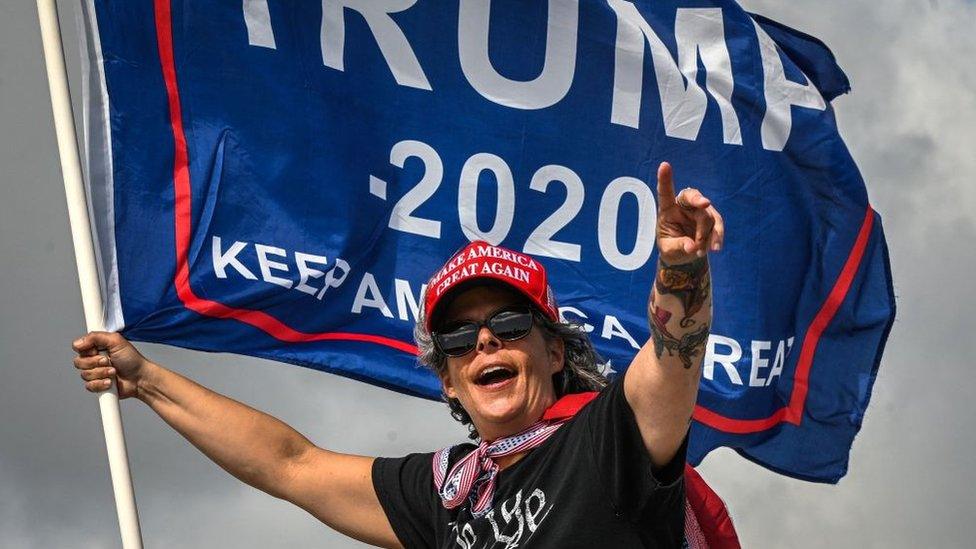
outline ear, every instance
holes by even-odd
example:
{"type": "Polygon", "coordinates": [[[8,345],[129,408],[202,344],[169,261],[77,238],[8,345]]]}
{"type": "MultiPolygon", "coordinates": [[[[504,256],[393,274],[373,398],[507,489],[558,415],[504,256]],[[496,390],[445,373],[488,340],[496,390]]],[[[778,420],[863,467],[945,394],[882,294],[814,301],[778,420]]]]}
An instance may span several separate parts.
{"type": "Polygon", "coordinates": [[[441,382],[444,395],[448,397],[448,398],[457,399],[457,392],[455,389],[449,373],[449,369],[445,366],[444,372],[438,374],[441,382]]]}
{"type": "Polygon", "coordinates": [[[554,337],[547,342],[547,348],[552,374],[562,371],[564,367],[565,357],[565,341],[560,337],[554,337]]]}

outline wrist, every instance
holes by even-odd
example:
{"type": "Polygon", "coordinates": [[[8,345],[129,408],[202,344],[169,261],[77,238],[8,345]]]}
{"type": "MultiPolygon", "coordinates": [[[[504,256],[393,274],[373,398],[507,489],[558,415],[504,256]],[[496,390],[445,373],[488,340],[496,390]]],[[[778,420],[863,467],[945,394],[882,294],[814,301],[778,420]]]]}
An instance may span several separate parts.
{"type": "Polygon", "coordinates": [[[696,288],[701,288],[709,286],[710,276],[707,257],[696,257],[692,256],[684,261],[673,262],[668,258],[660,258],[655,280],[655,286],[659,294],[668,294],[683,291],[692,291],[696,288]]]}
{"type": "Polygon", "coordinates": [[[145,403],[149,404],[152,399],[160,394],[159,389],[159,379],[161,375],[165,370],[163,367],[151,361],[146,360],[139,370],[139,374],[135,381],[135,397],[145,403]]]}
{"type": "Polygon", "coordinates": [[[672,267],[693,266],[704,266],[708,264],[708,255],[700,256],[693,254],[671,254],[667,256],[662,254],[659,258],[659,270],[672,267]]]}

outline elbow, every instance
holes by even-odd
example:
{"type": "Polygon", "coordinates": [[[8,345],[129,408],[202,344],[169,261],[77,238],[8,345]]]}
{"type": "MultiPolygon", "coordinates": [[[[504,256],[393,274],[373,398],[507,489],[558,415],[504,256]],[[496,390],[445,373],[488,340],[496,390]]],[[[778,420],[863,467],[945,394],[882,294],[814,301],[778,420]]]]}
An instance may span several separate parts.
{"type": "Polygon", "coordinates": [[[247,471],[249,478],[241,478],[247,483],[274,497],[288,501],[293,501],[296,488],[300,485],[303,471],[307,471],[314,458],[315,451],[319,449],[303,438],[301,442],[292,442],[283,444],[273,452],[266,467],[255,464],[249,467],[247,471]]]}
{"type": "MultiPolygon", "coordinates": [[[[275,497],[288,501],[308,510],[307,501],[309,487],[313,485],[327,485],[330,478],[334,476],[329,464],[334,463],[334,459],[338,454],[319,447],[303,438],[303,443],[290,448],[284,453],[280,467],[275,468],[275,477],[270,481],[271,489],[265,491],[275,497]]],[[[318,498],[328,497],[328,491],[324,493],[318,493],[314,495],[318,498]]]]}

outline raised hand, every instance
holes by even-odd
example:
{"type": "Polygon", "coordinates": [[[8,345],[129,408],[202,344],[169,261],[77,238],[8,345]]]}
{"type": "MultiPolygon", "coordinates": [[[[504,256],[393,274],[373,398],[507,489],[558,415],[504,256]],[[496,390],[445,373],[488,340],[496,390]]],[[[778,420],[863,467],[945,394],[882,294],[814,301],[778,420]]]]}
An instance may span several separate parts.
{"type": "Polygon", "coordinates": [[[132,344],[118,333],[100,332],[92,332],[72,342],[72,348],[78,355],[73,361],[75,367],[80,370],[80,376],[85,382],[86,389],[92,392],[99,392],[107,390],[111,387],[113,378],[117,379],[119,398],[126,398],[137,395],[137,386],[140,379],[149,368],[150,362],[138,352],[132,344]]]}
{"type": "Polygon", "coordinates": [[[654,287],[648,309],[652,338],[658,359],[663,361],[665,352],[670,357],[678,358],[686,370],[699,363],[703,347],[708,337],[711,318],[711,294],[710,271],[706,256],[708,252],[720,250],[724,236],[724,224],[721,216],[708,199],[694,188],[685,188],[675,197],[671,165],[663,161],[658,170],[659,207],[657,225],[657,241],[660,259],[654,287]]]}
{"type": "Polygon", "coordinates": [[[693,188],[684,188],[676,197],[671,166],[664,161],[658,168],[658,211],[656,232],[659,260],[648,306],[650,340],[642,347],[625,374],[624,387],[628,402],[633,410],[644,442],[653,463],[660,468],[672,460],[687,435],[699,388],[702,362],[710,332],[712,296],[708,252],[721,250],[724,236],[724,224],[722,218],[709,199],[693,188]]]}
{"type": "Polygon", "coordinates": [[[705,256],[710,251],[717,251],[721,249],[724,237],[724,225],[722,217],[709,200],[699,190],[689,187],[685,188],[675,196],[672,169],[669,163],[663,161],[658,168],[658,210],[656,236],[661,261],[669,265],[683,264],[705,256]]]}

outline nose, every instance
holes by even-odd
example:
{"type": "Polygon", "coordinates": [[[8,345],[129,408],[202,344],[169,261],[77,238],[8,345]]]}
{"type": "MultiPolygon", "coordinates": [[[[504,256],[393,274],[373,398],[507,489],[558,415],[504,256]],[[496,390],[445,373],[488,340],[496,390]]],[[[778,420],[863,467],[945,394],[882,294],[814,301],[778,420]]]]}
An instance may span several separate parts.
{"type": "Polygon", "coordinates": [[[500,340],[489,330],[487,326],[482,326],[479,330],[476,350],[479,352],[485,352],[490,350],[499,348],[501,344],[500,340]]]}

